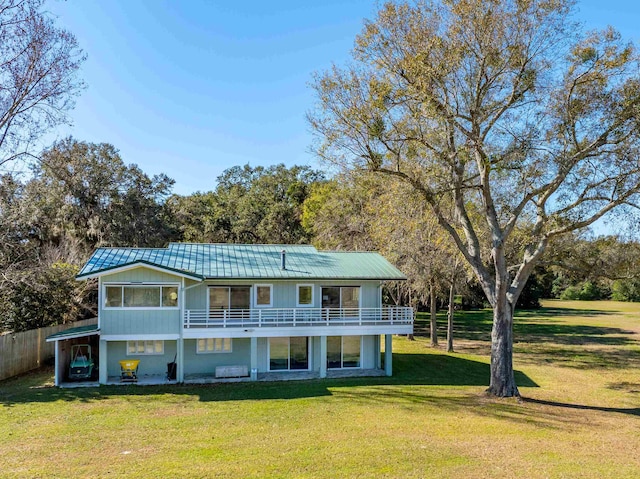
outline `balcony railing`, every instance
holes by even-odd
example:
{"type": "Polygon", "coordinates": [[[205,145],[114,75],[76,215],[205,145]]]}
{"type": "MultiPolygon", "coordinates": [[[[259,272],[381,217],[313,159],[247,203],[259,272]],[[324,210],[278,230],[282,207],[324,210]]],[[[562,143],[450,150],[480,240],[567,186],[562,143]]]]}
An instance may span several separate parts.
{"type": "Polygon", "coordinates": [[[184,327],[188,329],[193,328],[237,328],[331,326],[365,326],[388,325],[412,325],[414,316],[413,309],[409,307],[384,307],[380,308],[276,308],[254,309],[202,310],[185,310],[184,327]]]}

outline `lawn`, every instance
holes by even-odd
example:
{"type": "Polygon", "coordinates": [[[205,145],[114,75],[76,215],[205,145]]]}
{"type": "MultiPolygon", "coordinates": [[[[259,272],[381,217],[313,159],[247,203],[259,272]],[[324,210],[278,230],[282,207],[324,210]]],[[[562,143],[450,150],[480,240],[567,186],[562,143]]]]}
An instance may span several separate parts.
{"type": "Polygon", "coordinates": [[[438,477],[453,478],[640,477],[640,305],[609,302],[569,302],[549,301],[541,311],[520,311],[515,323],[515,367],[523,400],[490,398],[484,395],[489,373],[488,359],[491,316],[489,311],[459,313],[456,318],[456,354],[428,347],[426,316],[418,316],[415,341],[394,337],[394,378],[382,378],[201,386],[147,387],[132,386],[66,390],[52,388],[52,370],[45,370],[0,383],[0,477],[438,477]]]}

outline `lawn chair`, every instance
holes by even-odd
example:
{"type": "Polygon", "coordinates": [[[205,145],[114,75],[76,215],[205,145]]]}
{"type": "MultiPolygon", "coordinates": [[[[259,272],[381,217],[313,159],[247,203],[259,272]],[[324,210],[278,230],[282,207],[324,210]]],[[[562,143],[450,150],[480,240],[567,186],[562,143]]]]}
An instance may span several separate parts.
{"type": "Polygon", "coordinates": [[[140,360],[134,359],[124,360],[119,361],[120,366],[121,370],[121,382],[137,382],[138,376],[138,368],[140,360]]]}

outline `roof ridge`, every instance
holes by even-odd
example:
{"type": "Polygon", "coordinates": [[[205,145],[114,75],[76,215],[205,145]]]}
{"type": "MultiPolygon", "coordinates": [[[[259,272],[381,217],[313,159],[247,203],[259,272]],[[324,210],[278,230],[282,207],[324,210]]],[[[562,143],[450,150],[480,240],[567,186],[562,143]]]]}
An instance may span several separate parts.
{"type": "Polygon", "coordinates": [[[338,250],[318,250],[319,253],[347,253],[351,254],[356,253],[370,253],[381,254],[379,251],[367,250],[352,251],[338,250]]]}
{"type": "MultiPolygon", "coordinates": [[[[319,251],[334,251],[338,252],[338,250],[318,250],[313,244],[297,244],[275,243],[210,243],[188,242],[170,242],[166,247],[148,247],[126,246],[101,246],[94,248],[97,250],[115,249],[136,250],[165,250],[174,245],[185,246],[185,245],[198,246],[251,246],[249,247],[260,246],[287,247],[304,247],[313,248],[319,251]]],[[[342,252],[348,252],[347,250],[342,252]]]]}

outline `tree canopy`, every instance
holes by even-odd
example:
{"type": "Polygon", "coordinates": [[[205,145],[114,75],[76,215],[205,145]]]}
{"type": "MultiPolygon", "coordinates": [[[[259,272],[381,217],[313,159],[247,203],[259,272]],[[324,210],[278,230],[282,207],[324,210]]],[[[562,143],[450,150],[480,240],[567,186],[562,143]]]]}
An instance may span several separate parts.
{"type": "Polygon", "coordinates": [[[181,197],[175,197],[170,201],[172,210],[176,218],[184,240],[196,242],[273,243],[285,244],[308,243],[311,237],[301,224],[302,205],[310,193],[312,186],[324,179],[323,173],[304,166],[293,166],[289,168],[282,164],[267,167],[235,166],[224,171],[217,179],[217,186],[213,191],[181,197]]]}
{"type": "Polygon", "coordinates": [[[585,33],[571,18],[573,2],[565,0],[447,0],[416,3],[386,3],[357,38],[351,64],[316,75],[313,85],[319,102],[308,118],[318,138],[317,151],[320,157],[348,168],[365,169],[404,181],[419,194],[470,265],[494,311],[492,340],[490,393],[501,396],[518,395],[512,365],[513,309],[528,279],[552,239],[589,225],[616,208],[627,210],[636,205],[640,188],[639,140],[640,80],[636,48],[612,29],[585,33]],[[517,258],[508,257],[512,242],[527,238],[517,258]]]}
{"type": "Polygon", "coordinates": [[[76,74],[85,58],[73,34],[56,26],[53,17],[42,10],[44,0],[0,0],[0,165],[33,153],[34,141],[50,128],[67,121],[66,113],[74,104],[74,98],[85,86],[76,74]]]}

